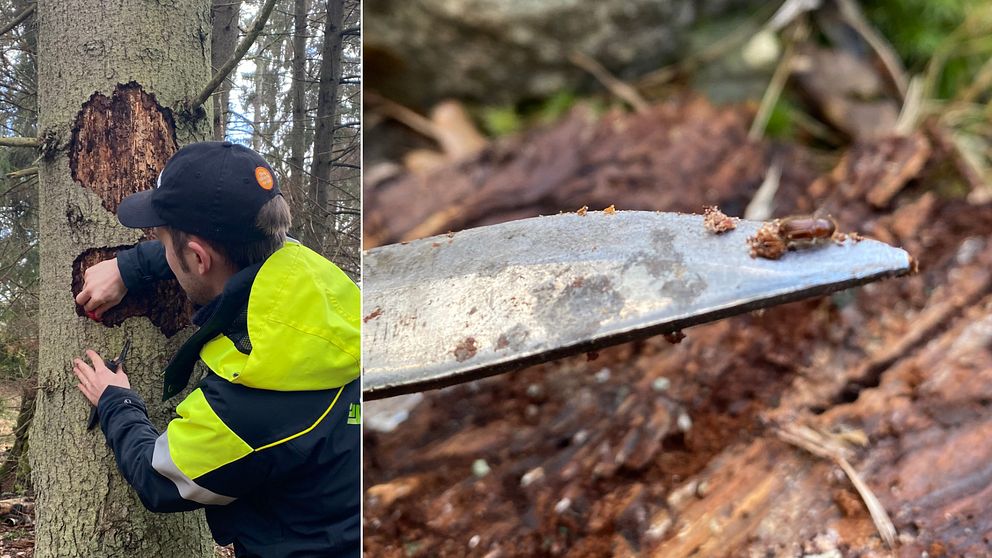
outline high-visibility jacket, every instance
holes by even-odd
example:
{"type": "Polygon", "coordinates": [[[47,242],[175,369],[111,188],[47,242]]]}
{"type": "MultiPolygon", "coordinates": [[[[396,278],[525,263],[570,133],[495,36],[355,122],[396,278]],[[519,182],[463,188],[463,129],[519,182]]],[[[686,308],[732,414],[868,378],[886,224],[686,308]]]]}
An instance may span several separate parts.
{"type": "MultiPolygon", "coordinates": [[[[148,509],[164,513],[204,507],[214,539],[221,545],[234,544],[237,556],[284,557],[360,556],[360,477],[359,294],[357,286],[333,264],[298,243],[288,242],[264,262],[241,271],[228,281],[223,293],[193,316],[200,329],[175,357],[194,350],[210,371],[177,407],[178,415],[160,435],[148,420],[143,401],[132,389],[107,388],[98,405],[101,426],[121,471],[148,509]]],[[[160,242],[148,242],[118,254],[118,264],[129,290],[170,275],[160,242]]]]}

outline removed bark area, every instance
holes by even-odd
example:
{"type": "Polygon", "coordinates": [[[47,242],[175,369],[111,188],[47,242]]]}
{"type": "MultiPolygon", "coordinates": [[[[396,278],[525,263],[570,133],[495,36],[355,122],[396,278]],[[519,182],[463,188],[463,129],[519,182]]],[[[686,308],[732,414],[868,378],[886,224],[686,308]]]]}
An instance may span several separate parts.
{"type": "Polygon", "coordinates": [[[366,195],[367,235],[383,241],[407,238],[436,214],[434,232],[582,206],[695,211],[716,203],[729,215],[739,215],[758,186],[774,149],[785,162],[774,214],[784,215],[826,208],[841,228],[905,247],[920,260],[920,274],[692,328],[679,346],[658,338],[603,350],[595,361],[579,356],[427,394],[405,422],[389,434],[365,430],[365,548],[367,556],[715,556],[782,555],[938,556],[985,555],[992,546],[992,517],[986,506],[992,490],[992,300],[992,205],[978,206],[927,191],[933,175],[947,166],[918,139],[882,138],[853,145],[834,169],[813,169],[813,157],[798,149],[746,143],[747,110],[714,108],[698,100],[663,104],[644,115],[608,115],[597,122],[575,115],[556,127],[539,131],[422,178],[406,177],[376,186],[366,195]],[[894,551],[888,550],[856,489],[838,465],[783,441],[777,432],[803,426],[850,443],[848,460],[891,517],[897,532],[894,551]],[[419,197],[435,202],[427,208],[410,203],[419,197]],[[887,179],[884,204],[875,186],[887,179]]]}
{"type": "MultiPolygon", "coordinates": [[[[167,336],[171,337],[192,323],[193,306],[176,279],[155,282],[154,286],[143,291],[131,292],[118,304],[105,313],[99,321],[107,327],[120,326],[128,318],[136,316],[145,316],[167,336]]],[[[73,299],[82,291],[86,270],[97,263],[114,258],[119,250],[131,247],[130,246],[102,247],[89,249],[80,254],[73,263],[72,284],[72,293],[73,299]]],[[[82,305],[76,305],[75,309],[78,316],[85,317],[86,313],[82,305]]]]}

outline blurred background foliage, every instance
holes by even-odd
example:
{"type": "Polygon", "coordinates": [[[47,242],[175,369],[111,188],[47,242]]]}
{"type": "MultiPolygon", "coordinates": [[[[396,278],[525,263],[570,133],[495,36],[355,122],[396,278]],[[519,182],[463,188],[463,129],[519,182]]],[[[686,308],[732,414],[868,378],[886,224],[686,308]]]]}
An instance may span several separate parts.
{"type": "MultiPolygon", "coordinates": [[[[604,39],[588,47],[583,34],[534,38],[537,17],[583,19],[583,3],[570,3],[557,14],[516,13],[513,2],[499,2],[493,13],[455,13],[471,3],[466,0],[425,0],[431,9],[403,14],[414,28],[423,16],[437,41],[410,31],[367,33],[366,159],[367,187],[401,169],[419,174],[475,151],[476,147],[450,150],[451,145],[474,146],[556,122],[579,103],[596,115],[610,109],[635,110],[630,94],[648,104],[678,95],[701,94],[712,102],[751,105],[757,113],[751,136],[796,143],[834,155],[850,144],[869,137],[937,126],[942,146],[954,152],[958,169],[935,187],[945,194],[970,196],[974,202],[992,197],[992,108],[992,3],[981,0],[883,0],[865,3],[852,0],[790,0],[693,3],[689,17],[661,19],[674,25],[655,54],[636,53],[628,64],[615,61],[654,31],[651,23],[631,19],[629,34],[608,18],[602,24],[604,39]],[[454,124],[434,112],[442,103],[457,102],[465,121],[454,124]],[[466,42],[463,48],[452,54],[441,38],[466,42]],[[433,9],[449,9],[447,19],[431,20],[433,9]],[[655,61],[653,68],[644,68],[644,59],[655,61]],[[522,28],[496,28],[509,22],[522,28]],[[397,49],[409,41],[409,53],[397,49]],[[491,50],[503,58],[484,57],[491,50]],[[465,85],[478,80],[487,87],[465,85]]],[[[392,0],[366,0],[370,10],[384,20],[392,0]]],[[[643,3],[635,3],[642,19],[651,19],[643,3]]],[[[678,7],[679,0],[657,4],[678,7]]]]}
{"type": "MultiPolygon", "coordinates": [[[[981,0],[881,0],[861,4],[865,16],[892,45],[909,74],[921,74],[927,81],[927,94],[933,101],[950,101],[967,94],[968,101],[989,102],[988,91],[992,76],[992,4],[981,0]]],[[[525,98],[512,103],[488,104],[467,100],[470,113],[486,134],[493,137],[515,134],[532,126],[553,122],[579,102],[591,103],[597,111],[605,110],[611,101],[601,95],[569,88],[543,98],[525,98]]],[[[757,31],[764,13],[753,10],[740,10],[715,20],[706,20],[695,26],[689,37],[690,49],[704,50],[721,37],[741,27],[757,31]]],[[[743,68],[728,59],[740,53],[730,53],[715,62],[713,69],[701,65],[693,68],[692,74],[718,73],[725,82],[731,76],[738,81],[751,80],[763,88],[772,68],[743,68]],[[732,75],[734,69],[747,75],[732,75]]],[[[790,138],[796,131],[797,103],[784,95],[776,104],[768,122],[767,135],[778,138],[790,138]]],[[[738,101],[743,97],[735,94],[720,100],[725,91],[706,91],[715,100],[738,101]]]]}

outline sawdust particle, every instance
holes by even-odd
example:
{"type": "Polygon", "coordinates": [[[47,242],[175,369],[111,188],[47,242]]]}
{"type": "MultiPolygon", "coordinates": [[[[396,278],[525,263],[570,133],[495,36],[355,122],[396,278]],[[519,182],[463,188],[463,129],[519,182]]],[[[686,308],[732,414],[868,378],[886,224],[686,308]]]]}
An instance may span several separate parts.
{"type": "Polygon", "coordinates": [[[721,234],[736,228],[735,220],[725,214],[716,206],[705,206],[703,210],[704,216],[704,225],[707,230],[715,234],[721,234]]]}
{"type": "Polygon", "coordinates": [[[778,259],[787,251],[787,243],[782,239],[778,220],[768,222],[764,223],[754,236],[747,239],[747,242],[750,248],[750,254],[752,258],[778,259]]]}

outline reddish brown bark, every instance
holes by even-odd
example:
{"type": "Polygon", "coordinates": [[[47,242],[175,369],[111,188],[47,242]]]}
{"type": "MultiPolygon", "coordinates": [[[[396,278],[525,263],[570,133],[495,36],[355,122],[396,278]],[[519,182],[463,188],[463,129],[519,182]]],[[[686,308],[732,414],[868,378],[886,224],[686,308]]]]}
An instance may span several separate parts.
{"type": "Polygon", "coordinates": [[[112,213],[116,213],[122,199],[133,193],[155,187],[158,174],[178,148],[171,110],[159,106],[154,96],[146,93],[137,83],[116,85],[111,97],[96,92],[79,112],[73,131],[69,152],[69,163],[73,179],[100,196],[103,206],[112,213]],[[131,141],[134,137],[143,138],[140,142],[131,141]]]}
{"type": "MultiPolygon", "coordinates": [[[[178,282],[174,280],[156,282],[152,287],[140,292],[129,292],[120,303],[103,314],[100,321],[104,326],[113,327],[121,325],[126,319],[135,316],[145,316],[169,338],[173,335],[191,324],[192,306],[178,282]]],[[[72,294],[74,298],[82,290],[84,273],[87,268],[102,261],[116,257],[117,251],[130,246],[119,246],[88,249],[73,262],[72,294]]],[[[76,305],[76,314],[85,317],[85,312],[81,306],[76,305]]]]}

